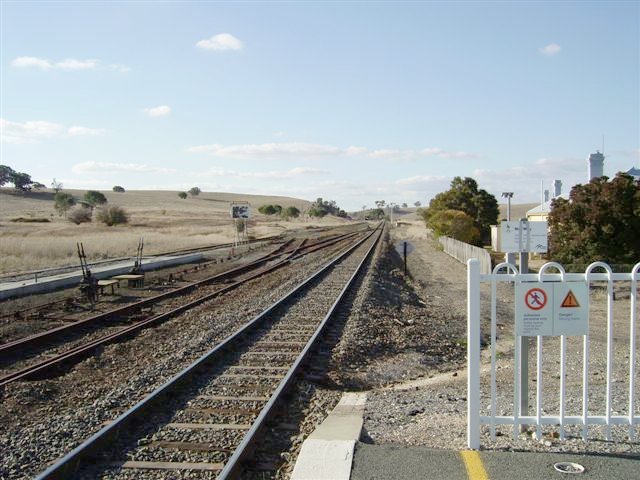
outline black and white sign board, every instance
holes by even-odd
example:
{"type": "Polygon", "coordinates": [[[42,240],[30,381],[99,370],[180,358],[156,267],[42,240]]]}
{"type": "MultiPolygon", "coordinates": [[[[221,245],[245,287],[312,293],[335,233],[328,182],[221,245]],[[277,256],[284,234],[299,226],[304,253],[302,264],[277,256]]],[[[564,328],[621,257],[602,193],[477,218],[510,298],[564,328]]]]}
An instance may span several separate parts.
{"type": "Polygon", "coordinates": [[[533,222],[523,221],[503,221],[501,224],[501,232],[500,244],[502,252],[521,252],[546,253],[548,244],[547,221],[537,221],[533,222]]]}
{"type": "Polygon", "coordinates": [[[572,335],[587,335],[589,323],[588,306],[588,288],[585,282],[524,282],[516,285],[515,292],[516,336],[549,336],[572,335]]]}
{"type": "Polygon", "coordinates": [[[249,205],[232,205],[231,208],[231,217],[235,219],[248,219],[250,216],[250,209],[249,205]]]}

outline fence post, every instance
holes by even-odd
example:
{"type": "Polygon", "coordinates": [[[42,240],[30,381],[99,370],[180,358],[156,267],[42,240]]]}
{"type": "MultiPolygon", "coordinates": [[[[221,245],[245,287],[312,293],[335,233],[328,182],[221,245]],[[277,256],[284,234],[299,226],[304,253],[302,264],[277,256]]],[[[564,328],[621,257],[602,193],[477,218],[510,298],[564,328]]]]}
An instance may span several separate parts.
{"type": "Polygon", "coordinates": [[[480,445],[480,324],[480,262],[476,259],[468,259],[467,264],[467,372],[467,444],[470,449],[479,449],[480,445]]]}

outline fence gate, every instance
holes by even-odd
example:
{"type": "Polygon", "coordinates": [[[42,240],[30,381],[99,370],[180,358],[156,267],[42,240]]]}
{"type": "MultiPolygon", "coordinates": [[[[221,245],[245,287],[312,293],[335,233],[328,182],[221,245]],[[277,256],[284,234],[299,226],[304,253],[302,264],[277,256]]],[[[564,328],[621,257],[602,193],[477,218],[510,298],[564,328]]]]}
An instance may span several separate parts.
{"type": "Polygon", "coordinates": [[[613,273],[608,264],[597,262],[589,265],[584,273],[567,273],[559,263],[546,263],[537,274],[520,274],[514,265],[506,263],[498,264],[490,274],[481,274],[479,260],[472,259],[467,262],[468,272],[467,327],[468,331],[467,356],[468,380],[467,443],[469,448],[479,449],[482,426],[488,426],[492,441],[496,435],[496,425],[512,425],[514,438],[519,436],[521,426],[533,424],[538,441],[542,438],[543,426],[556,426],[560,440],[565,440],[567,427],[587,442],[590,424],[603,426],[606,440],[612,440],[612,426],[628,429],[627,437],[634,442],[640,422],[640,401],[636,396],[638,377],[636,354],[638,303],[638,281],[640,277],[640,263],[636,264],[630,273],[613,273]],[[497,284],[502,282],[514,285],[514,368],[513,383],[497,382],[497,284]],[[527,398],[528,393],[522,391],[520,374],[528,372],[527,359],[521,358],[520,343],[521,337],[534,337],[536,342],[535,403],[531,408],[532,414],[522,410],[522,397],[527,398]],[[481,378],[481,283],[490,283],[491,293],[490,318],[490,373],[481,378]],[[614,313],[614,284],[621,302],[628,301],[630,306],[622,318],[614,313]],[[568,354],[579,355],[569,359],[571,365],[580,367],[567,370],[568,354]],[[549,364],[558,365],[555,375],[549,373],[549,364]],[[544,384],[553,384],[553,389],[545,391],[544,384]],[[548,356],[543,357],[543,344],[548,356]],[[546,273],[551,269],[560,273],[546,273]],[[597,340],[592,344],[590,336],[597,340]]]}

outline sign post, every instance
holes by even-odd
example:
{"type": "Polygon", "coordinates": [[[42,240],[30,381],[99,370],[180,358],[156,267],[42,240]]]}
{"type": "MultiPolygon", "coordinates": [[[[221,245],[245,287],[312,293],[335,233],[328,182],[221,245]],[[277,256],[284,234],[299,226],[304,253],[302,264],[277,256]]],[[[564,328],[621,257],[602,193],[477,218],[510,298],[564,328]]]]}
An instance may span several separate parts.
{"type": "Polygon", "coordinates": [[[234,249],[240,244],[248,241],[247,221],[250,217],[250,207],[249,202],[243,201],[232,202],[230,206],[230,213],[233,221],[234,235],[234,249]]]}
{"type": "MultiPolygon", "coordinates": [[[[526,218],[522,218],[518,221],[501,222],[501,249],[506,252],[508,260],[511,252],[519,252],[520,273],[528,273],[528,257],[530,252],[537,253],[547,253],[547,222],[529,222],[526,218]]],[[[529,336],[519,333],[520,339],[520,382],[519,386],[521,394],[520,399],[520,415],[528,415],[529,406],[528,395],[528,378],[529,336]]]]}

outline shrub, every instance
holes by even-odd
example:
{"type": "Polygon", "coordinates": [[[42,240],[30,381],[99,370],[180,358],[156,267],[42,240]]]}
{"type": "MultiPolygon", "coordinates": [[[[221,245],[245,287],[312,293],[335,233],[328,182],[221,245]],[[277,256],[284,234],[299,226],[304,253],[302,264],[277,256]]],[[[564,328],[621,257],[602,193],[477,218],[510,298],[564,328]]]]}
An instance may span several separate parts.
{"type": "Polygon", "coordinates": [[[116,206],[112,206],[101,209],[97,215],[97,220],[109,226],[128,223],[128,216],[126,212],[123,208],[116,206]]]}
{"type": "Polygon", "coordinates": [[[300,214],[300,210],[294,206],[289,206],[282,212],[282,216],[285,218],[297,218],[300,214]]]}
{"type": "Polygon", "coordinates": [[[92,220],[92,213],[91,209],[89,209],[82,207],[78,207],[70,212],[68,216],[68,220],[77,225],[84,223],[90,223],[92,220]]]}
{"type": "Polygon", "coordinates": [[[187,196],[187,192],[179,192],[178,194],[179,198],[184,199],[186,199],[188,195],[187,196]]]}
{"type": "Polygon", "coordinates": [[[10,220],[11,222],[22,223],[49,223],[50,221],[49,219],[45,218],[31,218],[17,217],[19,218],[14,218],[10,220]]]}
{"type": "Polygon", "coordinates": [[[121,186],[115,185],[112,190],[115,192],[122,193],[126,192],[125,191],[125,189],[121,186]]]}
{"type": "Polygon", "coordinates": [[[257,209],[259,212],[265,215],[273,215],[277,213],[278,213],[278,211],[274,205],[268,204],[270,205],[263,205],[257,209]]]}
{"type": "Polygon", "coordinates": [[[445,235],[465,243],[475,244],[480,238],[480,231],[474,224],[474,220],[464,212],[457,210],[450,209],[438,211],[430,217],[427,223],[437,236],[445,235]]]}
{"type": "Polygon", "coordinates": [[[101,192],[97,191],[90,190],[85,193],[84,198],[85,202],[91,205],[95,206],[102,205],[107,203],[107,198],[101,192]]]}
{"type": "Polygon", "coordinates": [[[54,209],[58,212],[60,216],[65,215],[70,208],[76,204],[74,197],[70,194],[62,192],[59,192],[54,195],[54,209]]]}

